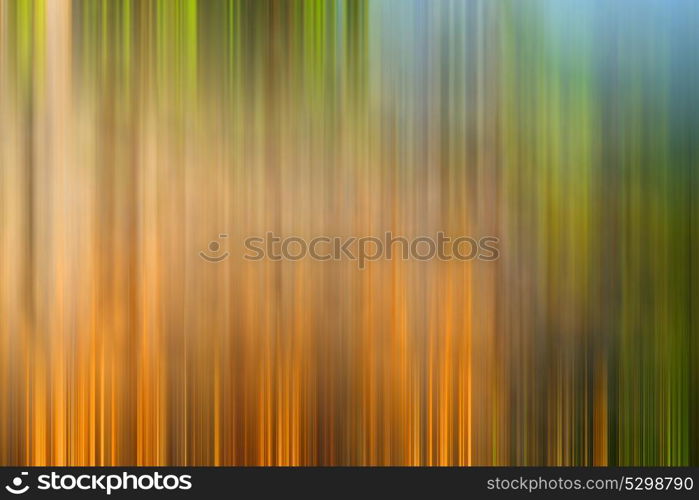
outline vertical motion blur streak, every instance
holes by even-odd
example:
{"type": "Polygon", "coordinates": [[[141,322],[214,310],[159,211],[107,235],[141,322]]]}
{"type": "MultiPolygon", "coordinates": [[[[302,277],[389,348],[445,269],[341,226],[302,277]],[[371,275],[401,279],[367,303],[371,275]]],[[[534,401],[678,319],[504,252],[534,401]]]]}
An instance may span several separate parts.
{"type": "Polygon", "coordinates": [[[689,0],[198,0],[0,0],[0,465],[516,465],[699,465],[699,3],[689,0]],[[498,236],[500,257],[496,262],[380,259],[360,270],[348,260],[250,261],[243,259],[244,238],[269,232],[284,236],[435,236],[498,236]],[[216,239],[231,256],[215,265],[198,256],[216,239]]]}

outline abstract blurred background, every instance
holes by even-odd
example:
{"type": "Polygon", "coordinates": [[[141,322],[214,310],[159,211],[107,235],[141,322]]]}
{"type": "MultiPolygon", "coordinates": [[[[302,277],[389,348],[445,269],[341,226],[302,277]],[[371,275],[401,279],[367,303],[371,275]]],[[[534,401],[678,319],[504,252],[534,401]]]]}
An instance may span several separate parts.
{"type": "Polygon", "coordinates": [[[689,0],[0,0],[0,465],[699,465],[699,3],[689,0]],[[389,230],[400,235],[492,235],[501,239],[499,261],[377,260],[361,271],[353,261],[248,261],[243,258],[243,238],[267,233],[307,237],[380,235],[389,230]],[[228,259],[213,265],[198,256],[221,233],[228,259]]]}

